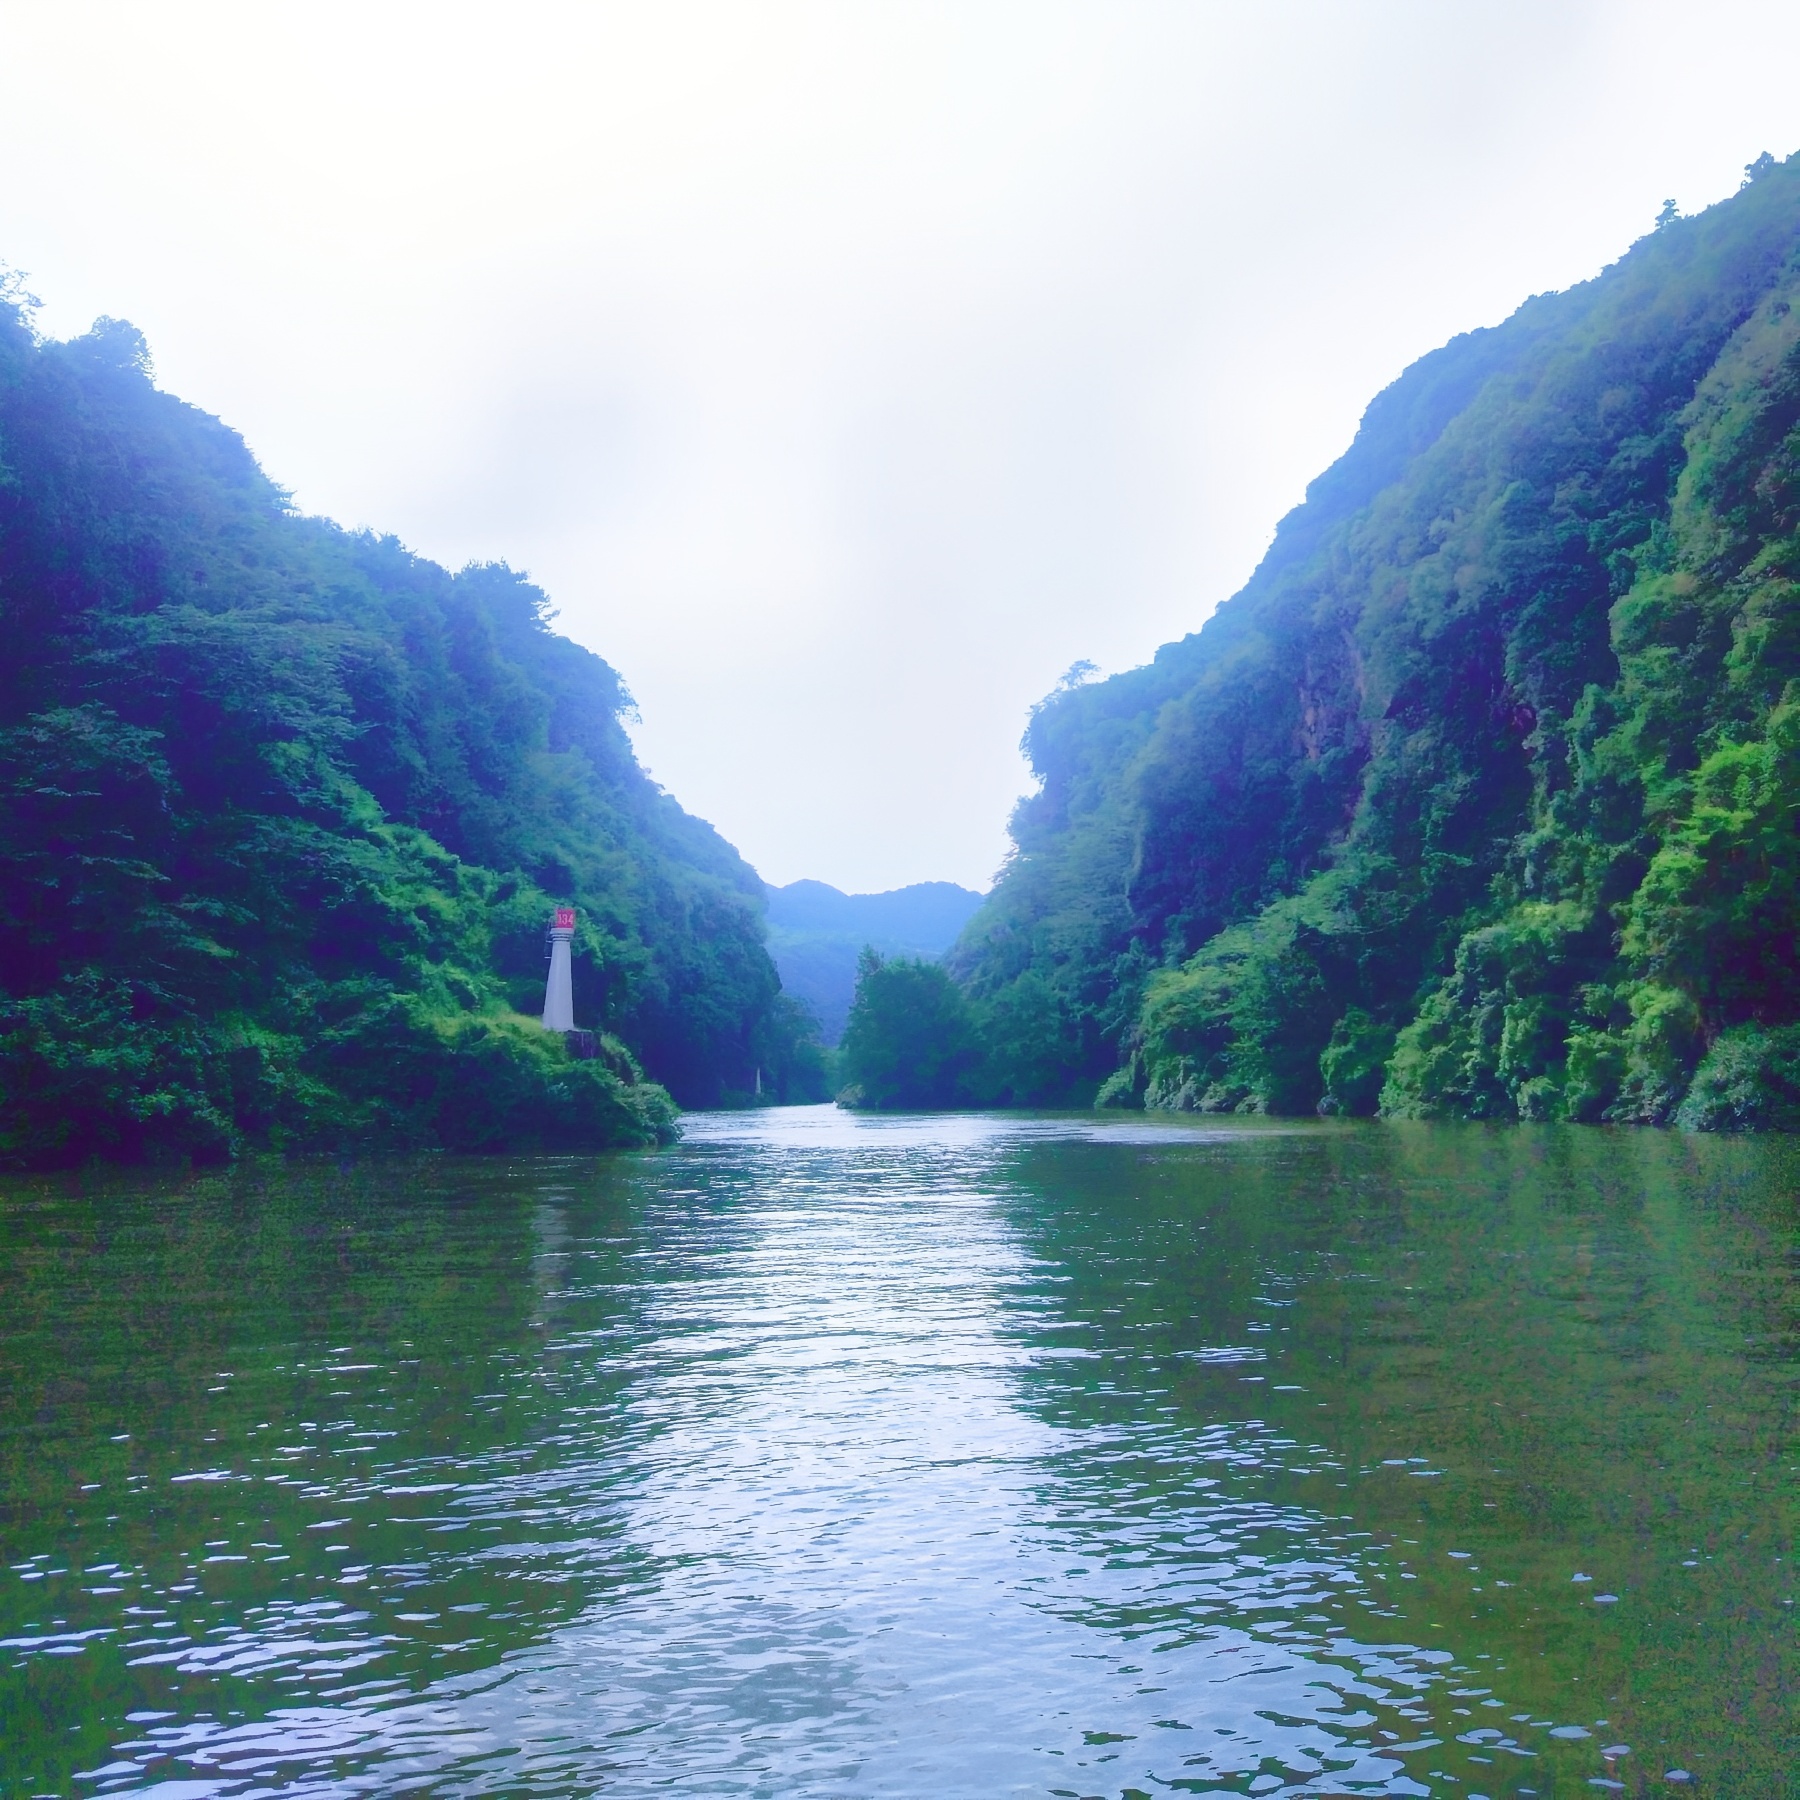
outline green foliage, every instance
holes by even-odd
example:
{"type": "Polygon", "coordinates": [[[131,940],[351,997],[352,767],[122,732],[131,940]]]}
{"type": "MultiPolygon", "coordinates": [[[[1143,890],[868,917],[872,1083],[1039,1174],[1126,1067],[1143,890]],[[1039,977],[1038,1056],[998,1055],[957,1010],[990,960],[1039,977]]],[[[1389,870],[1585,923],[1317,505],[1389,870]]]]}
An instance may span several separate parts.
{"type": "Polygon", "coordinates": [[[1517,907],[1495,923],[1469,932],[1457,943],[1452,973],[1429,992],[1414,1019],[1398,1034],[1381,1097],[1384,1112],[1403,1117],[1547,1117],[1561,1112],[1551,1095],[1559,1092],[1569,1032],[1588,1020],[1600,996],[1584,978],[1606,966],[1611,946],[1603,922],[1575,902],[1531,902],[1517,907]]]}
{"type": "Polygon", "coordinates": [[[779,994],[753,1032],[751,1049],[762,1083],[761,1092],[730,1096],[734,1101],[744,1104],[810,1104],[828,1101],[836,1089],[834,1055],[821,1042],[818,1022],[808,1007],[786,992],[779,994]]]}
{"type": "Polygon", "coordinates": [[[1245,590],[1144,670],[1057,691],[1034,712],[1024,743],[1042,785],[1014,814],[1015,858],[950,960],[979,1017],[1028,992],[1055,1044],[1030,1039],[1033,1062],[1113,1104],[1289,1111],[1768,1125],[1786,1121],[1784,1032],[1800,1020],[1800,165],[1764,159],[1738,196],[1691,219],[1672,213],[1602,276],[1428,355],[1371,405],[1351,451],[1314,484],[1245,590]]]}
{"type": "Polygon", "coordinates": [[[867,947],[859,960],[858,982],[838,1060],[844,1086],[839,1102],[853,1107],[921,1109],[959,1106],[1056,1107],[1087,1103],[1091,1089],[1081,1076],[1072,1077],[1063,1049],[1072,1025],[1066,993],[1034,969],[987,998],[968,996],[941,964],[922,959],[888,958],[867,947]]]}
{"type": "Polygon", "coordinates": [[[801,880],[784,887],[768,887],[768,942],[785,990],[801,1002],[818,1022],[823,1043],[834,1046],[841,1040],[855,988],[861,949],[872,946],[883,955],[936,959],[954,943],[960,929],[980,903],[980,896],[949,882],[927,882],[874,894],[848,894],[819,881],[801,880]]]}
{"type": "Polygon", "coordinates": [[[864,949],[859,966],[857,987],[841,1047],[840,1066],[846,1085],[839,1098],[843,1105],[883,1110],[947,1108],[970,1103],[974,1094],[978,1054],[972,1017],[962,993],[939,964],[913,959],[886,959],[872,949],[864,949]]]}
{"type": "Polygon", "coordinates": [[[0,755],[0,1160],[33,1163],[106,1155],[226,1155],[241,1144],[582,1145],[652,1142],[672,1132],[668,1098],[708,1105],[765,1083],[823,1086],[816,1045],[781,997],[761,936],[761,885],[730,847],[647,780],[619,720],[630,698],[605,662],[551,631],[545,595],[503,566],[448,573],[386,540],[297,516],[231,431],[153,387],[141,336],[114,321],[69,344],[39,342],[14,304],[0,312],[0,755]],[[541,1003],[543,925],[553,902],[577,905],[576,1014],[620,1042],[612,1061],[572,1064],[557,1041],[517,1021],[541,1003]]]}
{"type": "Polygon", "coordinates": [[[1671,823],[1624,915],[1621,950],[1630,965],[1703,999],[1710,1011],[1725,1017],[1753,1014],[1771,997],[1800,992],[1800,951],[1795,934],[1800,917],[1800,837],[1794,812],[1800,796],[1800,707],[1783,703],[1769,716],[1760,742],[1723,744],[1702,762],[1692,777],[1690,802],[1671,823]]]}
{"type": "Polygon", "coordinates": [[[1396,1032],[1358,1007],[1350,1006],[1336,1022],[1319,1060],[1322,1091],[1318,1111],[1366,1117],[1377,1110],[1388,1062],[1395,1052],[1396,1032]]]}
{"type": "Polygon", "coordinates": [[[1073,1093],[1061,1048],[1072,1028],[1067,994],[1034,968],[970,1008],[970,1020],[977,1047],[975,1067],[970,1086],[971,1099],[988,1106],[1043,1107],[1064,1105],[1087,1099],[1087,1082],[1080,1082],[1073,1093]]]}
{"type": "Polygon", "coordinates": [[[94,969],[80,971],[47,994],[7,1004],[0,1016],[0,1163],[14,1167],[72,1162],[95,1156],[132,1159],[161,1154],[215,1162],[230,1152],[232,1129],[228,1092],[223,1095],[208,1036],[192,1027],[134,1019],[133,992],[126,983],[107,983],[94,969]]]}
{"type": "Polygon", "coordinates": [[[595,1149],[613,1145],[648,1146],[672,1137],[674,1108],[661,1088],[644,1082],[634,1060],[616,1038],[592,1061],[571,1061],[560,1038],[521,1016],[435,1016],[399,997],[367,1010],[316,1044],[301,1062],[353,1097],[361,1116],[347,1121],[355,1137],[465,1151],[595,1149]]]}
{"type": "Polygon", "coordinates": [[[1732,1028],[1719,1037],[1701,1062],[1675,1118],[1684,1127],[1703,1130],[1777,1129],[1787,1131],[1800,1130],[1800,1027],[1790,1026],[1767,1030],[1752,1024],[1732,1028]]]}

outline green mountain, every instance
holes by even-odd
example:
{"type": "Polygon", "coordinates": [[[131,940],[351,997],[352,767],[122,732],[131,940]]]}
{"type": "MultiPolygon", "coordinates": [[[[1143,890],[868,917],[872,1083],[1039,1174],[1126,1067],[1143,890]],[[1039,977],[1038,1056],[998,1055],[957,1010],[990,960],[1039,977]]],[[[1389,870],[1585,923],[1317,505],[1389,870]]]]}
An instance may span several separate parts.
{"type": "Polygon", "coordinates": [[[835,1047],[842,1035],[856,986],[859,955],[866,946],[889,956],[935,959],[948,950],[982,901],[981,895],[950,882],[926,882],[875,894],[847,894],[821,881],[802,880],[766,889],[769,947],[785,990],[818,1021],[824,1044],[835,1047]]]}
{"type": "Polygon", "coordinates": [[[231,430],[153,386],[141,335],[111,320],[71,343],[40,341],[16,292],[0,310],[0,1156],[12,1165],[166,1153],[216,1157],[247,1145],[581,1146],[652,1142],[671,1133],[672,1103],[715,1105],[764,1081],[778,1093],[820,1082],[818,1051],[764,949],[762,884],[734,850],[644,776],[619,720],[630,699],[609,665],[550,630],[546,596],[501,565],[449,573],[394,542],[297,515],[231,430]],[[576,1018],[604,1033],[598,1058],[579,1062],[530,1019],[542,1006],[544,928],[553,902],[577,906],[576,1018]]]}
{"type": "Polygon", "coordinates": [[[1350,451],[1310,487],[1247,587],[1143,669],[1053,694],[1031,718],[1025,744],[1042,787],[1016,810],[1014,859],[950,959],[981,1054],[964,1096],[1222,1109],[1798,1125],[1800,1112],[1800,161],[1762,158],[1735,197],[1689,219],[1673,214],[1593,281],[1530,300],[1500,327],[1466,334],[1418,362],[1371,404],[1350,451]]]}

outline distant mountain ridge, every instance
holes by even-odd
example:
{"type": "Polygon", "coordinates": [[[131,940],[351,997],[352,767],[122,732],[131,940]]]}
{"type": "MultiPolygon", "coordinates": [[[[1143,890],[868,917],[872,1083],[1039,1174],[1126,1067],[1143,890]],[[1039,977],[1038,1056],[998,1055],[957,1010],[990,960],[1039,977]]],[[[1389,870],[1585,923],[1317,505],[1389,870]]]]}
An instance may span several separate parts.
{"type": "Polygon", "coordinates": [[[835,1046],[842,1034],[855,988],[857,958],[866,945],[886,955],[937,959],[950,948],[985,897],[951,882],[925,882],[875,894],[847,894],[824,882],[804,879],[783,886],[765,885],[769,947],[786,993],[804,1005],[819,1022],[824,1043],[835,1046]]]}
{"type": "Polygon", "coordinates": [[[765,885],[770,925],[794,930],[869,934],[897,939],[937,954],[949,948],[984,896],[950,882],[923,882],[879,893],[847,894],[824,882],[804,878],[782,887],[765,885]]]}

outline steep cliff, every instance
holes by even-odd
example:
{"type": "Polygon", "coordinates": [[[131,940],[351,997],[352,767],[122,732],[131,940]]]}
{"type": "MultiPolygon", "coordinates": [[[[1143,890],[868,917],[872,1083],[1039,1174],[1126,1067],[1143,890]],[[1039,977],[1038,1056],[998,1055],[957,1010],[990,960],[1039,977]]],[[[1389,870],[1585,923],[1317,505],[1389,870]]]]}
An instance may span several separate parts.
{"type": "Polygon", "coordinates": [[[1004,1041],[1054,1044],[1010,1089],[1018,1096],[1207,1108],[1665,1120],[1711,1125],[1800,1123],[1800,836],[1800,159],[1760,160],[1736,196],[1690,219],[1669,215],[1604,274],[1427,355],[1371,404],[1351,450],[1310,488],[1246,588],[1146,668],[1053,695],[1034,715],[1024,741],[1042,786],[1015,814],[1016,856],[951,959],[1004,1074],[1004,1041]]]}

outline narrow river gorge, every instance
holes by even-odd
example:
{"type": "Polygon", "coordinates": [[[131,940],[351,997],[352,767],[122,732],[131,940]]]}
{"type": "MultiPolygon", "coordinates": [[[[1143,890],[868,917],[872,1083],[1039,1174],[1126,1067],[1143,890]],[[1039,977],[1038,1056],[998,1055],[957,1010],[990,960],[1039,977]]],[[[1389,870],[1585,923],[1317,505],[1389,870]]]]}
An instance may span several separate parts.
{"type": "Polygon", "coordinates": [[[1598,1791],[1780,1795],[1798,1762],[1795,1544],[1799,1143],[1610,1129],[991,1115],[876,1118],[801,1108],[692,1116],[676,1150],[582,1158],[254,1165],[202,1176],[13,1179],[0,1193],[0,1793],[727,1795],[1583,1794],[1598,1791]]]}

